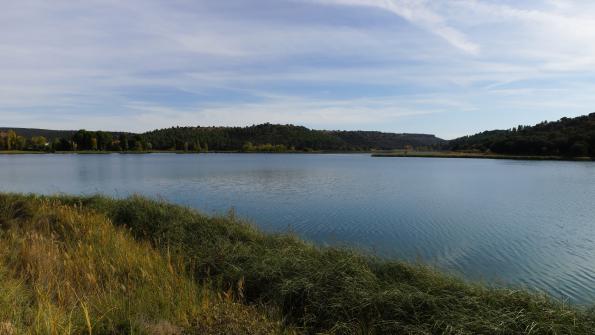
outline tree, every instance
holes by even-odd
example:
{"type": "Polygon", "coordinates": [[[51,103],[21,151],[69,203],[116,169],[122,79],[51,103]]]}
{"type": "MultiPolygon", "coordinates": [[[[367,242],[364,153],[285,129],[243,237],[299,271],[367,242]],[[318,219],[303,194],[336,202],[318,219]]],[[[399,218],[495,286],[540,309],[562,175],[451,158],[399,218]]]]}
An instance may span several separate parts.
{"type": "Polygon", "coordinates": [[[45,150],[48,144],[48,143],[45,137],[41,136],[32,136],[30,140],[31,145],[31,149],[36,150],[45,150]]]}
{"type": "Polygon", "coordinates": [[[6,135],[6,150],[16,150],[17,142],[17,135],[13,130],[9,130],[6,135]]]}
{"type": "Polygon", "coordinates": [[[15,150],[24,150],[26,147],[26,138],[22,136],[17,136],[16,139],[15,150]]]}
{"type": "Polygon", "coordinates": [[[97,146],[98,150],[108,150],[112,148],[113,137],[111,133],[102,131],[98,131],[94,133],[97,141],[97,146]]]}
{"type": "Polygon", "coordinates": [[[588,144],[584,142],[576,142],[571,146],[569,151],[571,155],[577,157],[581,157],[588,156],[589,152],[588,144]]]}
{"type": "Polygon", "coordinates": [[[129,145],[128,138],[126,134],[120,134],[119,139],[121,149],[125,151],[129,150],[129,145]]]}
{"type": "Polygon", "coordinates": [[[72,138],[73,141],[76,145],[76,149],[79,150],[93,150],[94,144],[96,145],[93,140],[94,137],[95,139],[95,133],[87,131],[83,129],[81,129],[74,134],[72,138]]]}
{"type": "Polygon", "coordinates": [[[248,142],[245,143],[242,148],[242,151],[247,152],[253,151],[254,147],[252,143],[248,141],[248,142]]]}
{"type": "Polygon", "coordinates": [[[68,151],[73,150],[73,142],[65,138],[54,139],[53,150],[60,151],[68,151]]]}

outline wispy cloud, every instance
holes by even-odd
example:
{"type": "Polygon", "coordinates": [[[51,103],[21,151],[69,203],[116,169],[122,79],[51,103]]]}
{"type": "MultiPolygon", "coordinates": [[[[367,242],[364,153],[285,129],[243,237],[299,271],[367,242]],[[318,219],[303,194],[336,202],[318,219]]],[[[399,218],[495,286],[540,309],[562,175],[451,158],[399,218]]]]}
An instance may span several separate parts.
{"type": "Polygon", "coordinates": [[[472,41],[462,32],[449,25],[444,17],[435,12],[427,5],[427,1],[423,0],[327,0],[313,0],[322,3],[373,7],[385,10],[395,14],[415,25],[420,27],[442,38],[455,47],[469,54],[478,54],[480,50],[480,46],[472,41]]]}

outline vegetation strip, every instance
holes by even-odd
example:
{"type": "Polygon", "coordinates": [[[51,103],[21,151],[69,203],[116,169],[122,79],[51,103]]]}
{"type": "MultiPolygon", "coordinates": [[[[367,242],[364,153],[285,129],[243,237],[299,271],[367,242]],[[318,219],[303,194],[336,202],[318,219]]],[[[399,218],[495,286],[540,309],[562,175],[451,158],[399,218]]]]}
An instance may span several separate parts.
{"type": "Polygon", "coordinates": [[[595,157],[579,157],[557,156],[527,156],[509,155],[491,154],[475,153],[453,152],[414,152],[395,151],[391,152],[372,153],[372,157],[407,157],[430,158],[464,158],[487,159],[496,159],[519,160],[547,160],[570,161],[594,161],[595,157]]]}
{"type": "Polygon", "coordinates": [[[488,287],[439,273],[425,266],[377,259],[351,250],[317,247],[290,235],[268,235],[260,232],[231,213],[227,216],[209,217],[183,207],[137,197],[119,200],[99,196],[85,197],[0,194],[0,327],[13,329],[15,333],[113,333],[130,332],[156,334],[165,329],[174,333],[235,334],[318,333],[339,334],[591,334],[595,326],[595,312],[566,304],[546,296],[521,290],[488,287]]]}
{"type": "Polygon", "coordinates": [[[20,150],[35,151],[109,151],[118,152],[161,151],[206,152],[213,151],[240,152],[295,152],[334,151],[349,152],[366,151],[374,148],[385,149],[403,148],[409,146],[429,148],[444,141],[432,135],[422,134],[408,134],[386,133],[374,131],[338,131],[316,130],[294,125],[277,125],[267,123],[246,127],[174,127],[146,132],[141,134],[118,132],[80,130],[76,131],[66,131],[20,128],[0,128],[0,151],[20,150]]]}

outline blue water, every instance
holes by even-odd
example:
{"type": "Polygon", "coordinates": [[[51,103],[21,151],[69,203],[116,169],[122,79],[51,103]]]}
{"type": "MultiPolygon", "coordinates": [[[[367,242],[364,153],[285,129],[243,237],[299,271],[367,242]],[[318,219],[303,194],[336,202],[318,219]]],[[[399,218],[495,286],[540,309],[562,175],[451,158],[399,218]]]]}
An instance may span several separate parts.
{"type": "Polygon", "coordinates": [[[216,154],[184,155],[168,154],[130,155],[113,154],[109,155],[0,155],[0,191],[88,194],[100,193],[121,197],[137,193],[193,207],[208,213],[225,213],[231,208],[266,231],[291,231],[318,243],[356,246],[383,257],[396,257],[414,261],[421,260],[470,279],[505,285],[522,286],[544,291],[580,304],[595,304],[595,162],[567,162],[410,158],[373,158],[368,155],[254,154],[216,154]]]}

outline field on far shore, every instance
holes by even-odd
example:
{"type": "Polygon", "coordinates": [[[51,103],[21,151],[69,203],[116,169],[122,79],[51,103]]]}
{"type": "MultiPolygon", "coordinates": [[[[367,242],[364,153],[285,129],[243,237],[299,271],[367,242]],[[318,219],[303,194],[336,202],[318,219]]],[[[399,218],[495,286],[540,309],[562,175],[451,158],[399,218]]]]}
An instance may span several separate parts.
{"type": "Polygon", "coordinates": [[[395,150],[393,151],[379,151],[372,154],[373,157],[410,157],[433,158],[466,158],[489,159],[499,159],[522,160],[554,160],[577,161],[591,161],[595,160],[595,157],[578,157],[556,156],[517,155],[509,155],[488,153],[476,152],[443,151],[417,151],[395,150]]]}

